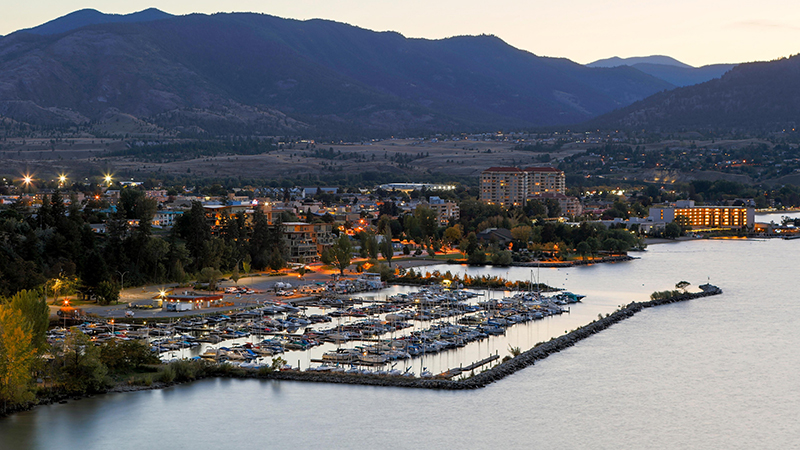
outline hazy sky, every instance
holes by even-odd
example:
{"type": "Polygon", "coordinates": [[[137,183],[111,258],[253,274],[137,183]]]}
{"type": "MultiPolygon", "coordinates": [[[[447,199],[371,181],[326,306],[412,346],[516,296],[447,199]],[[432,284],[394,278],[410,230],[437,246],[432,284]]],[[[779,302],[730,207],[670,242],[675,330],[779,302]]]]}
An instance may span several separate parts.
{"type": "Polygon", "coordinates": [[[0,34],[4,35],[19,29],[34,26],[79,9],[92,8],[108,13],[128,13],[152,7],[177,15],[195,12],[209,13],[238,11],[258,12],[296,19],[324,18],[348,23],[369,29],[397,31],[408,37],[440,38],[468,34],[494,34],[514,46],[540,55],[565,57],[581,63],[617,55],[622,57],[664,54],[693,65],[723,62],[741,62],[772,59],[800,53],[800,2],[792,0],[471,0],[191,0],[33,0],[28,1],[0,0],[5,4],[0,15],[0,34]]]}

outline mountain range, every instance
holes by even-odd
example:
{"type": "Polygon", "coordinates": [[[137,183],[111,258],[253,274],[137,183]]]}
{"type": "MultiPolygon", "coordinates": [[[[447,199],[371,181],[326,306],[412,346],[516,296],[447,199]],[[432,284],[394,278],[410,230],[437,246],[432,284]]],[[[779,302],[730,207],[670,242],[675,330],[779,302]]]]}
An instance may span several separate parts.
{"type": "Polygon", "coordinates": [[[410,39],[394,32],[377,32],[326,20],[301,21],[249,13],[173,16],[153,8],[129,15],[104,14],[94,10],[77,11],[44,24],[0,37],[0,119],[43,125],[133,123],[135,130],[156,130],[197,134],[288,134],[323,137],[361,137],[432,132],[477,131],[557,126],[670,129],[701,128],[772,129],[795,127],[800,118],[799,56],[769,62],[693,67],[666,56],[611,58],[584,66],[564,58],[543,57],[512,47],[493,35],[461,36],[438,40],[410,39]]]}
{"type": "Polygon", "coordinates": [[[797,82],[800,77],[800,54],[772,61],[741,64],[735,67],[721,77],[704,83],[659,93],[620,109],[597,118],[590,122],[590,126],[659,129],[666,130],[689,129],[735,129],[745,131],[776,131],[795,129],[800,123],[800,86],[797,82]]]}
{"type": "Polygon", "coordinates": [[[0,37],[0,114],[20,121],[50,125],[129,118],[172,129],[214,133],[260,132],[329,135],[516,128],[578,123],[668,89],[674,85],[630,67],[590,68],[562,58],[541,57],[512,47],[495,36],[460,36],[441,40],[409,39],[395,32],[376,32],[326,20],[300,21],[250,13],[174,16],[152,9],[126,16],[107,15],[91,10],[79,11],[34,28],[0,37]]]}
{"type": "Polygon", "coordinates": [[[624,58],[614,57],[600,60],[587,64],[588,67],[599,67],[610,68],[624,66],[629,66],[680,87],[698,84],[720,77],[734,67],[736,64],[716,64],[694,67],[668,56],[658,55],[653,56],[624,58]]]}

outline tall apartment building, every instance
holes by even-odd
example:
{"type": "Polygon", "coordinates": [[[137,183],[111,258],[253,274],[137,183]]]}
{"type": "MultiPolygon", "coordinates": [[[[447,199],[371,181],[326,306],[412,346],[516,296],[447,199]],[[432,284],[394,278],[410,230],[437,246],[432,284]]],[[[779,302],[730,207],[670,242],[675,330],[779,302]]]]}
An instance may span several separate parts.
{"type": "Polygon", "coordinates": [[[552,167],[529,167],[522,170],[527,174],[529,195],[533,196],[550,193],[565,194],[566,189],[565,180],[565,172],[552,167]]]}
{"type": "Polygon", "coordinates": [[[512,167],[491,167],[481,173],[481,200],[491,204],[498,204],[504,207],[517,206],[523,205],[527,197],[528,191],[527,174],[518,168],[512,167]]]}
{"type": "Polygon", "coordinates": [[[565,175],[563,171],[550,167],[530,167],[523,169],[512,167],[492,167],[481,172],[481,200],[491,204],[498,204],[504,207],[521,206],[530,198],[544,194],[565,194],[565,175]]]}

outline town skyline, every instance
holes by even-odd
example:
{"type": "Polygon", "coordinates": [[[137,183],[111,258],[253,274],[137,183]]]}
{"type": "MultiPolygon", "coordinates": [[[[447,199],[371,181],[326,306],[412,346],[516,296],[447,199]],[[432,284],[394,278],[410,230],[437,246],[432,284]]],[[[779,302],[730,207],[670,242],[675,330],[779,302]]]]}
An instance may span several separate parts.
{"type": "Polygon", "coordinates": [[[395,31],[412,38],[438,39],[461,35],[493,34],[514,46],[541,56],[564,57],[583,64],[614,56],[624,57],[667,55],[694,66],[718,63],[737,63],[770,60],[797,54],[794,44],[800,36],[800,27],[793,25],[800,17],[800,6],[778,1],[770,1],[758,4],[712,0],[697,2],[682,1],[670,3],[669,8],[618,0],[610,4],[596,5],[586,0],[578,0],[562,4],[547,4],[540,2],[520,5],[505,1],[488,6],[470,1],[457,3],[447,0],[428,2],[413,0],[399,4],[385,4],[363,0],[342,0],[331,2],[311,0],[265,4],[248,0],[237,0],[223,5],[209,0],[193,2],[170,0],[153,3],[136,0],[124,3],[115,1],[72,1],[55,2],[49,0],[15,6],[0,18],[0,34],[6,35],[18,30],[36,26],[80,9],[91,8],[110,14],[126,14],[153,7],[175,15],[224,12],[254,12],[301,20],[318,18],[340,22],[378,31],[395,31]]]}

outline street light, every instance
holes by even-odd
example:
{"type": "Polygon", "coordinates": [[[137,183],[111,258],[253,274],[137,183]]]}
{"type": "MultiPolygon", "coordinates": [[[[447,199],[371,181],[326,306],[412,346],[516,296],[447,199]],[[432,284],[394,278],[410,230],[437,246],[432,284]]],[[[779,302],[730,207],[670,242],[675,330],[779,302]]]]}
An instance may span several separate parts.
{"type": "Polygon", "coordinates": [[[105,174],[104,177],[104,181],[109,185],[111,185],[113,180],[111,174],[105,174]]]}
{"type": "Polygon", "coordinates": [[[67,178],[65,174],[60,174],[59,177],[59,182],[62,186],[66,183],[67,179],[67,178]]]}
{"type": "MultiPolygon", "coordinates": [[[[62,315],[64,318],[64,327],[66,330],[66,317],[69,311],[65,310],[62,315]]],[[[69,305],[69,300],[65,298],[64,301],[64,307],[68,307],[69,305]]]]}

